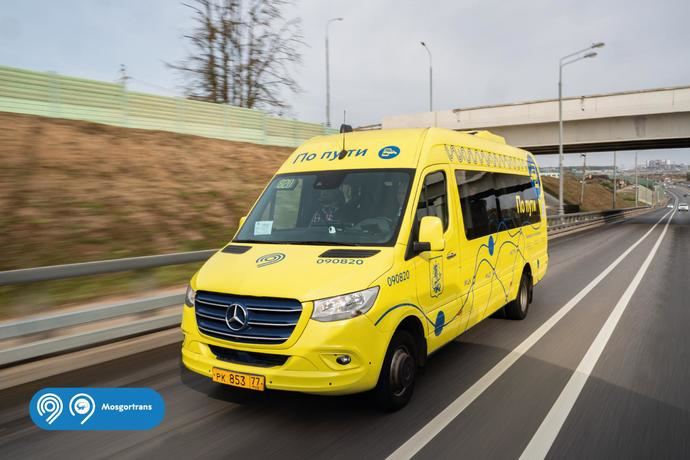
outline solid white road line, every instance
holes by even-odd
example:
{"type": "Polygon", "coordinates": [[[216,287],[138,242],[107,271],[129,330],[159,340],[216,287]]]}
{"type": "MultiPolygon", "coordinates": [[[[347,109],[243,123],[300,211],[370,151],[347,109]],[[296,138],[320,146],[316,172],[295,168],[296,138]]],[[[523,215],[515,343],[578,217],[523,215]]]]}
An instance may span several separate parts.
{"type": "Polygon", "coordinates": [[[619,257],[537,329],[483,376],[414,435],[391,454],[388,459],[393,460],[410,458],[418,452],[461,413],[552,328],[590,292],[638,246],[670,212],[667,212],[639,239],[626,250],[619,257]]]}
{"type": "Polygon", "coordinates": [[[633,295],[639,286],[664,238],[675,211],[674,210],[655,244],[628,287],[616,305],[563,390],[520,457],[522,459],[541,459],[545,458],[580,394],[593,369],[596,364],[633,295]]]}

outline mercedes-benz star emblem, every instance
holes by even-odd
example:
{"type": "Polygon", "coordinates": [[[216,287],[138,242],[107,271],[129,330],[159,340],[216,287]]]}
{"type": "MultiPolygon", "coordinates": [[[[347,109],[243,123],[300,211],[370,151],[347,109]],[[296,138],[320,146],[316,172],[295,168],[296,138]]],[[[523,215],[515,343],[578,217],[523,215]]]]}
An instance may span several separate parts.
{"type": "Polygon", "coordinates": [[[247,325],[247,311],[244,306],[236,303],[229,306],[226,312],[225,319],[227,325],[229,329],[236,332],[244,329],[247,325]]]}

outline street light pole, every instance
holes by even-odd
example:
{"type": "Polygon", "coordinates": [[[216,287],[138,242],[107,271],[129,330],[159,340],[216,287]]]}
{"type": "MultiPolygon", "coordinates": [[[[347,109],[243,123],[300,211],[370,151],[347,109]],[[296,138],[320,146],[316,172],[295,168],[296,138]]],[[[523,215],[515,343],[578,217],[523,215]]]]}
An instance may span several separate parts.
{"type": "Polygon", "coordinates": [[[432,60],[432,56],[430,51],[427,45],[423,41],[419,43],[426,49],[429,57],[429,111],[433,113],[433,93],[432,60]]]}
{"type": "Polygon", "coordinates": [[[325,50],[326,72],[326,124],[329,128],[331,126],[330,115],[330,86],[329,63],[329,27],[332,22],[338,21],[342,21],[344,19],[340,17],[338,18],[333,18],[327,21],[326,25],[325,40],[325,50]]]}
{"type": "Polygon", "coordinates": [[[635,155],[635,206],[637,207],[640,205],[638,204],[639,198],[639,193],[638,172],[638,155],[636,150],[635,155]]]}
{"type": "Polygon", "coordinates": [[[564,159],[563,148],[563,129],[562,106],[562,75],[563,67],[586,58],[592,58],[596,56],[597,52],[589,52],[581,54],[595,48],[600,48],[604,46],[604,42],[597,42],[588,47],[565,56],[560,59],[559,64],[558,99],[559,123],[559,200],[558,215],[562,217],[564,214],[564,172],[563,163],[564,159]]]}
{"type": "Polygon", "coordinates": [[[581,189],[580,206],[582,206],[584,202],[584,192],[585,188],[586,172],[586,159],[587,155],[588,154],[584,153],[580,155],[583,157],[583,165],[582,180],[581,189]]]}
{"type": "Polygon", "coordinates": [[[613,164],[613,209],[616,209],[617,205],[616,199],[617,189],[617,153],[618,152],[614,151],[613,164]]]}

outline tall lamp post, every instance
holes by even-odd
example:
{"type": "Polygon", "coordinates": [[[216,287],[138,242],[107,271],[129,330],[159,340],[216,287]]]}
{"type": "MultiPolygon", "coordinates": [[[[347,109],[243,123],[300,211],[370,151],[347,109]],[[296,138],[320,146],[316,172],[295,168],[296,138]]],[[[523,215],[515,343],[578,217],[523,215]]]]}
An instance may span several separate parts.
{"type": "Polygon", "coordinates": [[[615,150],[613,153],[613,159],[614,157],[613,164],[613,209],[616,209],[617,205],[617,160],[616,162],[617,157],[617,153],[615,150]]]}
{"type": "Polygon", "coordinates": [[[430,51],[427,45],[423,41],[419,43],[426,49],[429,57],[429,112],[433,112],[433,89],[432,66],[432,56],[430,51]]]}
{"type": "Polygon", "coordinates": [[[583,167],[582,178],[581,191],[580,202],[580,206],[582,206],[584,202],[584,193],[585,189],[586,173],[586,161],[587,155],[588,154],[585,153],[581,154],[581,155],[583,159],[583,167]]]}
{"type": "Polygon", "coordinates": [[[604,47],[604,42],[597,42],[586,48],[577,51],[561,58],[559,62],[558,100],[559,116],[559,202],[558,213],[561,218],[564,214],[564,198],[563,194],[564,182],[564,174],[563,163],[564,159],[563,148],[563,130],[562,107],[562,77],[563,67],[583,59],[596,57],[597,53],[589,50],[604,47]]]}
{"type": "Polygon", "coordinates": [[[639,207],[639,191],[638,172],[638,159],[637,150],[635,153],[635,207],[639,207]]]}
{"type": "Polygon", "coordinates": [[[330,88],[329,65],[329,27],[332,22],[339,21],[343,20],[342,16],[337,18],[333,18],[327,21],[326,25],[325,40],[326,79],[326,124],[329,128],[331,126],[330,115],[330,88]]]}

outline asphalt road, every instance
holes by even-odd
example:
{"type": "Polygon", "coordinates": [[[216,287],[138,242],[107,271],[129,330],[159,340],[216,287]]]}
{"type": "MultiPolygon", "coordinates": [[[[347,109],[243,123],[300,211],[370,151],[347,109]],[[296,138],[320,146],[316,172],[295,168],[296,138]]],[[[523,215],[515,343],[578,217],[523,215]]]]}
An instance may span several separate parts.
{"type": "Polygon", "coordinates": [[[507,458],[530,457],[536,451],[525,451],[531,440],[552,458],[690,458],[690,213],[675,212],[668,226],[671,209],[660,209],[635,218],[557,239],[550,244],[551,264],[546,278],[536,289],[528,318],[522,322],[489,318],[434,355],[426,367],[409,406],[395,414],[383,414],[374,409],[367,396],[323,397],[277,392],[257,393],[218,386],[204,378],[179,371],[179,347],[167,347],[40,381],[0,393],[0,450],[3,458],[225,458],[248,459],[271,458],[384,458],[396,452],[403,457],[415,452],[418,458],[507,458]],[[28,416],[28,402],[35,391],[46,386],[122,386],[153,387],[166,401],[166,419],[157,429],[144,432],[44,432],[34,426],[28,416]],[[582,291],[646,233],[650,232],[600,283],[582,291]],[[537,337],[522,356],[513,351],[526,339],[537,337]],[[421,436],[420,431],[434,435],[401,451],[402,445],[421,436]],[[579,294],[582,298],[560,318],[558,312],[579,294]],[[470,402],[458,411],[458,400],[470,402]],[[628,303],[625,296],[636,286],[628,303]],[[500,367],[513,356],[512,365],[500,367]]]}

